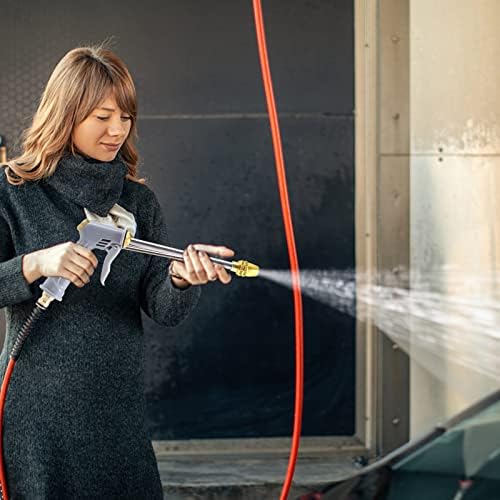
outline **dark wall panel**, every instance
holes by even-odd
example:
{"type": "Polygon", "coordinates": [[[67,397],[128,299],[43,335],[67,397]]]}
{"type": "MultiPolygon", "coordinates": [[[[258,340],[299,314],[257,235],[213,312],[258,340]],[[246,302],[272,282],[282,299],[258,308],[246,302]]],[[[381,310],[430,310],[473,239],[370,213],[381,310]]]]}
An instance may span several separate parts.
{"type": "MultiPolygon", "coordinates": [[[[214,284],[205,289],[199,308],[174,334],[162,336],[162,328],[149,327],[156,332],[151,337],[148,372],[152,404],[151,419],[157,436],[203,437],[212,432],[219,436],[288,434],[293,381],[293,306],[290,292],[266,281],[234,279],[230,288],[214,284]]],[[[235,248],[241,257],[250,259],[268,268],[285,269],[288,262],[268,128],[266,120],[222,119],[218,120],[148,121],[141,124],[143,150],[147,152],[148,177],[162,195],[161,200],[171,232],[172,245],[182,247],[190,241],[223,242],[235,248]]],[[[282,120],[285,155],[287,159],[290,195],[301,266],[307,269],[347,268],[353,265],[353,232],[352,119],[300,119],[282,120]]],[[[305,300],[306,373],[306,398],[304,428],[306,434],[352,434],[354,349],[353,322],[325,306],[305,300]]]]}
{"type": "MultiPolygon", "coordinates": [[[[222,0],[215,2],[200,0],[146,0],[139,3],[129,0],[103,2],[99,0],[76,1],[54,0],[50,2],[3,0],[1,4],[2,29],[0,33],[1,60],[0,83],[0,123],[3,133],[14,139],[20,127],[27,125],[36,107],[39,96],[55,64],[66,51],[80,44],[93,43],[112,37],[117,50],[127,63],[137,85],[141,115],[147,115],[264,112],[265,104],[257,55],[251,0],[222,0]]],[[[352,116],[353,106],[353,15],[352,0],[274,0],[263,3],[270,57],[279,110],[283,112],[315,112],[352,116]]]]}
{"type": "MultiPolygon", "coordinates": [[[[288,262],[274,170],[274,163],[257,54],[251,0],[208,1],[198,0],[82,2],[57,0],[49,3],[2,1],[0,96],[0,130],[12,147],[24,126],[28,125],[52,68],[67,50],[81,44],[99,42],[112,35],[115,49],[129,66],[138,90],[141,169],[162,202],[173,245],[182,246],[191,241],[222,243],[235,248],[239,255],[268,268],[287,268],[288,262]]],[[[294,366],[292,299],[290,291],[265,281],[235,279],[229,288],[215,283],[205,287],[199,307],[185,323],[174,329],[162,328],[145,317],[147,352],[146,389],[150,404],[150,421],[154,438],[195,438],[290,435],[292,421],[294,366]]],[[[272,70],[281,122],[300,263],[305,269],[354,268],[353,61],[353,0],[283,0],[263,2],[272,70]]],[[[354,321],[318,303],[305,298],[306,370],[304,428],[305,435],[352,434],[354,429],[354,321]]]]}

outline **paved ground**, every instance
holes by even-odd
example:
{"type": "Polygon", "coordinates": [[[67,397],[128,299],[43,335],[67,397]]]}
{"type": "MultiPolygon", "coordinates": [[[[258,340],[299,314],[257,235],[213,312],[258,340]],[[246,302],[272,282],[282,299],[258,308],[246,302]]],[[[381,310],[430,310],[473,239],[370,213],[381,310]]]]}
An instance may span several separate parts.
{"type": "MultiPolygon", "coordinates": [[[[217,452],[213,453],[158,453],[158,462],[166,499],[173,500],[259,500],[278,499],[285,476],[288,463],[288,454],[281,452],[248,452],[232,453],[217,452]]],[[[309,454],[300,454],[294,478],[294,486],[289,498],[291,500],[304,493],[313,491],[333,482],[342,479],[359,470],[354,462],[355,457],[363,454],[361,447],[359,450],[322,452],[309,454]]]]}

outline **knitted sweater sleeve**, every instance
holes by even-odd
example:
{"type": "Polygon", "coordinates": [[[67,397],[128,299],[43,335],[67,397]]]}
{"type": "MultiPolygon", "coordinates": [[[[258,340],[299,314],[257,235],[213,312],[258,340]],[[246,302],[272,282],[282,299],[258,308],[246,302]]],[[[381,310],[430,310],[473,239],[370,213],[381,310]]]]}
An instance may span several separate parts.
{"type": "Polygon", "coordinates": [[[27,300],[33,298],[33,293],[22,272],[22,261],[23,255],[15,255],[10,229],[7,222],[0,212],[0,308],[13,305],[27,300]]]}
{"type": "MultiPolygon", "coordinates": [[[[174,326],[180,323],[189,313],[198,301],[201,291],[199,286],[192,286],[186,289],[179,289],[174,286],[168,274],[169,260],[161,257],[149,256],[141,282],[141,306],[144,311],[151,319],[164,326],[174,326]]],[[[151,232],[148,236],[148,241],[165,245],[169,245],[169,241],[161,207],[153,192],[153,222],[151,232]]]]}

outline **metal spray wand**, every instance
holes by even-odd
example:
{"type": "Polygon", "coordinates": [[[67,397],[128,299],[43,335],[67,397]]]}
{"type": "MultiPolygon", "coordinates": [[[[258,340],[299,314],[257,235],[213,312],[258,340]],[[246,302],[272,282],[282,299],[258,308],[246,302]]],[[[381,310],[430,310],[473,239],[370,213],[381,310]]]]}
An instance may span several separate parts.
{"type": "MultiPolygon", "coordinates": [[[[132,237],[131,233],[128,230],[123,245],[123,249],[136,252],[163,257],[179,261],[183,261],[183,250],[178,249],[171,247],[145,241],[138,239],[132,237]]],[[[221,265],[226,269],[241,277],[257,277],[259,273],[259,267],[245,260],[229,261],[214,257],[209,256],[210,260],[215,263],[221,265]]]]}
{"type": "MultiPolygon", "coordinates": [[[[111,268],[112,263],[122,249],[176,260],[183,261],[183,250],[133,238],[130,231],[115,226],[85,219],[77,226],[80,236],[77,243],[91,250],[96,249],[104,250],[106,254],[101,273],[100,280],[103,287],[111,268]]],[[[68,279],[60,277],[49,277],[39,286],[44,292],[37,303],[45,310],[54,299],[61,301],[70,282],[68,279]]],[[[210,260],[241,277],[255,277],[259,275],[259,267],[245,260],[229,261],[209,256],[210,260]]]]}

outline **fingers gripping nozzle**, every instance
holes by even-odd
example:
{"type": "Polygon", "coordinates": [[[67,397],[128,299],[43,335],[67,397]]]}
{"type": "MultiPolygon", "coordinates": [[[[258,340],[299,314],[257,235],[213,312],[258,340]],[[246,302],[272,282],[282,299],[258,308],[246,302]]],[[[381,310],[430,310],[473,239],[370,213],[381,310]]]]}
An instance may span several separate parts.
{"type": "MultiPolygon", "coordinates": [[[[182,262],[184,261],[184,251],[179,249],[142,240],[134,238],[128,232],[124,240],[123,248],[127,250],[142,253],[163,257],[182,262]]],[[[260,270],[258,266],[245,260],[234,261],[230,261],[208,255],[208,258],[214,263],[219,265],[241,277],[258,277],[260,270]]]]}

